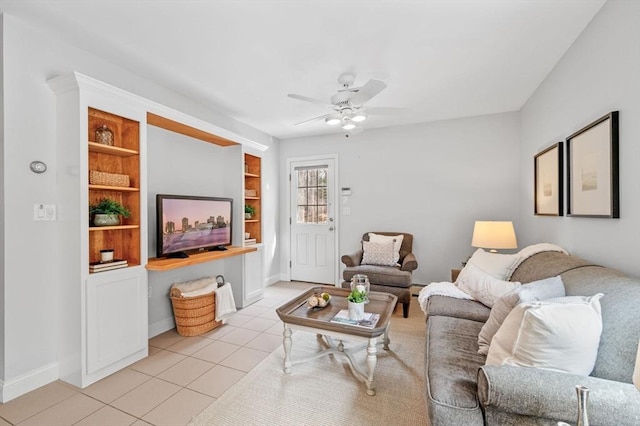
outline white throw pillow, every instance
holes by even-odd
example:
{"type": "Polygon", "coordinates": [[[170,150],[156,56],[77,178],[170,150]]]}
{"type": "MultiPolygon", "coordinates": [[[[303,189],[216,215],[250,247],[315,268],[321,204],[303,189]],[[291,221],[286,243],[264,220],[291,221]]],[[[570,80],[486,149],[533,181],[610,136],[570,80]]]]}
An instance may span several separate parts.
{"type": "Polygon", "coordinates": [[[513,267],[519,259],[519,254],[510,254],[512,255],[486,252],[479,248],[476,251],[467,262],[474,265],[483,271],[500,280],[505,280],[510,274],[513,267]]]}
{"type": "Polygon", "coordinates": [[[505,319],[514,307],[521,303],[530,302],[565,296],[565,288],[560,276],[557,276],[525,284],[518,287],[496,300],[491,310],[489,318],[483,326],[478,337],[479,353],[487,355],[491,341],[505,319]]]}
{"type": "Polygon", "coordinates": [[[398,263],[400,256],[399,252],[403,241],[404,235],[389,236],[377,234],[369,232],[369,241],[377,243],[387,243],[391,242],[394,246],[394,264],[398,263]]]}
{"type": "Polygon", "coordinates": [[[491,275],[483,271],[471,263],[467,263],[460,273],[456,281],[456,285],[463,291],[490,308],[498,298],[511,291],[515,288],[521,286],[520,282],[503,281],[495,278],[491,275]]]}
{"type": "Polygon", "coordinates": [[[394,259],[394,247],[393,242],[381,243],[363,241],[363,258],[361,264],[377,265],[384,266],[395,266],[396,262],[394,259]]]}
{"type": "Polygon", "coordinates": [[[520,304],[511,311],[492,340],[485,365],[508,365],[540,368],[586,376],[590,375],[596,361],[602,326],[600,299],[603,295],[597,294],[591,297],[567,297],[520,304]]]}

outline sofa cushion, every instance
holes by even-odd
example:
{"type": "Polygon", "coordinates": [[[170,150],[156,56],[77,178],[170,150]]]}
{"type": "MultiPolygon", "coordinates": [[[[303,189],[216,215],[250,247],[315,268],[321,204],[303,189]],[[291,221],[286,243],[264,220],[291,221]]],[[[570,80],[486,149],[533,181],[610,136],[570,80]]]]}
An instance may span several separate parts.
{"type": "Polygon", "coordinates": [[[371,284],[380,284],[388,286],[401,287],[410,287],[412,283],[412,274],[408,271],[403,271],[396,267],[372,265],[359,265],[361,266],[346,267],[343,272],[343,277],[344,281],[350,281],[355,274],[366,274],[371,284]]]}
{"type": "Polygon", "coordinates": [[[492,340],[486,360],[486,365],[507,365],[540,368],[587,376],[592,372],[595,363],[602,327],[601,307],[599,301],[603,294],[598,294],[592,297],[578,296],[559,298],[520,304],[511,311],[492,340]]]}
{"type": "Polygon", "coordinates": [[[477,353],[477,335],[482,325],[480,322],[444,316],[430,316],[427,321],[427,336],[425,350],[426,359],[425,380],[428,410],[432,425],[470,424],[482,424],[482,415],[476,394],[477,390],[476,380],[478,368],[484,364],[485,357],[477,353]]]}
{"type": "Polygon", "coordinates": [[[631,327],[630,324],[640,324],[640,279],[629,277],[618,271],[603,267],[593,266],[585,266],[580,268],[573,269],[561,275],[564,283],[567,295],[590,295],[600,292],[605,294],[600,300],[602,310],[603,326],[596,363],[591,375],[596,377],[628,383],[631,383],[636,352],[636,343],[640,338],[640,326],[631,327]]]}
{"type": "Polygon", "coordinates": [[[564,286],[560,277],[556,276],[548,279],[536,281],[517,287],[513,290],[499,298],[494,304],[488,319],[482,328],[478,336],[479,352],[486,355],[488,352],[491,340],[513,308],[519,304],[533,301],[565,296],[565,291],[564,286]]]}
{"type": "Polygon", "coordinates": [[[512,273],[512,268],[519,260],[519,256],[516,254],[502,254],[487,252],[480,248],[478,248],[467,262],[467,264],[472,264],[488,274],[499,280],[503,280],[512,273]]]}
{"type": "Polygon", "coordinates": [[[473,263],[468,263],[460,273],[456,281],[456,285],[463,291],[487,306],[491,308],[497,299],[520,285],[520,283],[500,280],[476,267],[473,263]]]}
{"type": "Polygon", "coordinates": [[[481,303],[476,301],[471,300],[459,299],[451,297],[438,295],[428,297],[425,315],[429,316],[445,316],[470,320],[484,323],[488,318],[490,313],[490,309],[481,303]]]}

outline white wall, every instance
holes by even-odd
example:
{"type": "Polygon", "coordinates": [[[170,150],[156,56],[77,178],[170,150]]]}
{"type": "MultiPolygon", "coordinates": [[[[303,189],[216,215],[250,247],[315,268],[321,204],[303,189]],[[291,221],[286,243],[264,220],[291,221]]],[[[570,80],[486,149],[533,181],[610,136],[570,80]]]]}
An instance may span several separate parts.
{"type": "MultiPolygon", "coordinates": [[[[55,134],[55,97],[46,84],[49,78],[73,71],[77,71],[233,131],[242,136],[270,146],[276,143],[271,137],[214,111],[207,110],[187,99],[130,71],[111,65],[92,52],[83,51],[57,39],[11,16],[3,15],[4,126],[3,139],[4,204],[3,241],[6,248],[2,253],[4,268],[2,292],[4,296],[2,307],[6,320],[3,327],[4,359],[1,379],[4,386],[14,385],[46,368],[55,370],[57,346],[56,331],[57,306],[51,302],[57,298],[56,266],[58,257],[66,254],[64,235],[59,241],[56,222],[33,222],[33,203],[56,203],[56,180],[57,168],[55,134]],[[50,167],[46,173],[38,176],[29,170],[28,164],[35,159],[44,161],[50,167]]],[[[265,164],[265,170],[275,165],[265,164]]]]}
{"type": "MultiPolygon", "coordinates": [[[[225,175],[224,171],[226,157],[225,148],[152,126],[148,126],[147,142],[148,158],[147,174],[148,184],[148,210],[149,236],[148,247],[149,257],[157,256],[156,204],[155,195],[162,194],[208,196],[228,196],[225,187],[225,175]]],[[[149,335],[153,336],[174,327],[173,314],[169,297],[170,288],[173,283],[221,274],[225,274],[226,261],[222,260],[163,272],[149,271],[148,278],[151,295],[149,301],[149,335]]],[[[233,222],[233,234],[242,233],[242,224],[233,222]]],[[[243,201],[236,198],[233,206],[234,210],[242,208],[243,201]]],[[[237,167],[241,167],[239,157],[237,167]]]]}
{"type": "Polygon", "coordinates": [[[640,1],[610,0],[603,7],[522,109],[521,113],[520,190],[520,242],[527,244],[544,241],[557,243],[576,255],[618,269],[635,276],[640,276],[640,40],[640,1]],[[533,156],[543,148],[565,138],[594,120],[613,110],[619,110],[620,184],[620,219],[599,219],[568,217],[537,217],[533,215],[533,156]]]}
{"type": "MultiPolygon", "coordinates": [[[[359,249],[362,233],[369,231],[400,231],[414,234],[414,250],[420,267],[414,272],[414,283],[449,280],[451,268],[456,268],[474,251],[470,245],[474,220],[516,220],[518,216],[518,117],[516,113],[500,114],[381,129],[371,129],[347,139],[343,134],[286,140],[280,142],[281,198],[280,212],[289,212],[286,199],[288,181],[286,162],[288,158],[337,153],[339,157],[338,178],[340,187],[351,187],[352,191],[348,204],[352,215],[339,217],[339,256],[359,249]]],[[[289,236],[288,215],[283,213],[280,221],[283,250],[281,260],[282,271],[287,271],[289,258],[289,236]]],[[[341,200],[339,212],[344,207],[341,200]]]]}

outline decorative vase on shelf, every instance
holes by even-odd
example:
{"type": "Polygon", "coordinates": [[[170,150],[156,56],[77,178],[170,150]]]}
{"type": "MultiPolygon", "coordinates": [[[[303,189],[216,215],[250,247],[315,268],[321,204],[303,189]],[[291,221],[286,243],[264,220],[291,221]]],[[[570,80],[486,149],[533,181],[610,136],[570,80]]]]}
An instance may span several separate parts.
{"type": "Polygon", "coordinates": [[[114,144],[113,132],[104,124],[96,129],[95,134],[95,138],[97,143],[105,145],[113,146],[114,144]]]}
{"type": "Polygon", "coordinates": [[[356,303],[354,302],[348,301],[348,309],[349,319],[359,321],[363,319],[364,317],[364,307],[365,303],[363,302],[356,303]]]}
{"type": "Polygon", "coordinates": [[[252,214],[250,213],[245,213],[245,219],[250,220],[252,218],[252,214]]]}
{"type": "Polygon", "coordinates": [[[120,224],[120,216],[113,214],[94,214],[93,224],[96,226],[115,226],[120,224]]]}

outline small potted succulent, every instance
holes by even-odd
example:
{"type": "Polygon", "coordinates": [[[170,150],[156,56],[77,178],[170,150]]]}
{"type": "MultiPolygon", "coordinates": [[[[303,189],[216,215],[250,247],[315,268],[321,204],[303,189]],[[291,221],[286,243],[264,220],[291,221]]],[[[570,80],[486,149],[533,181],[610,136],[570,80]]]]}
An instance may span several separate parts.
{"type": "Polygon", "coordinates": [[[130,210],[115,200],[107,198],[103,198],[96,203],[89,206],[89,213],[93,218],[93,224],[96,226],[112,226],[120,224],[120,216],[127,218],[131,215],[130,210]]]}
{"type": "Polygon", "coordinates": [[[357,285],[352,288],[350,293],[347,298],[348,300],[348,306],[349,318],[353,320],[362,320],[364,317],[364,306],[367,299],[367,291],[365,285],[357,285]]]}
{"type": "Polygon", "coordinates": [[[256,211],[256,209],[252,206],[248,204],[246,204],[245,207],[245,219],[251,219],[255,213],[256,211]]]}

